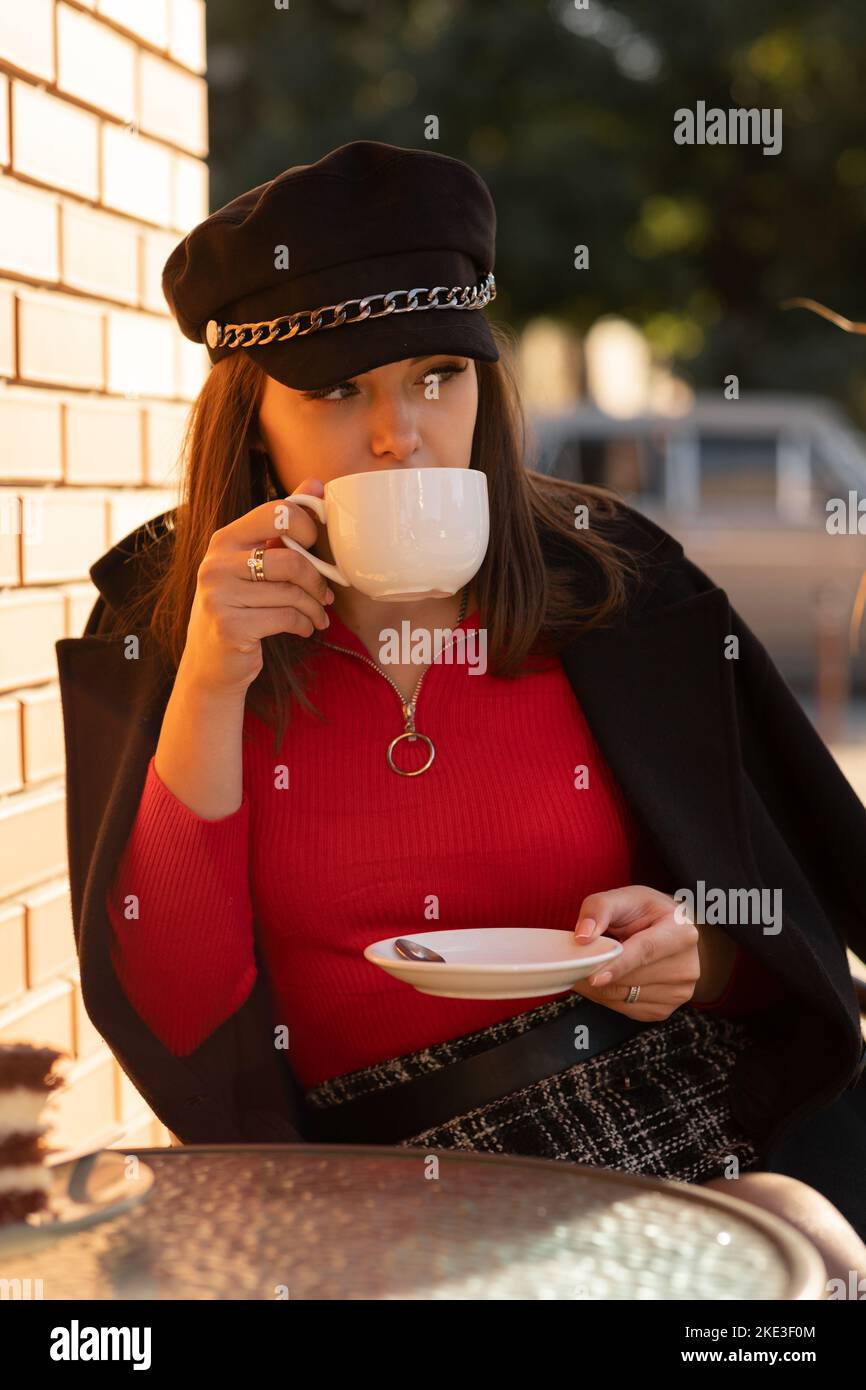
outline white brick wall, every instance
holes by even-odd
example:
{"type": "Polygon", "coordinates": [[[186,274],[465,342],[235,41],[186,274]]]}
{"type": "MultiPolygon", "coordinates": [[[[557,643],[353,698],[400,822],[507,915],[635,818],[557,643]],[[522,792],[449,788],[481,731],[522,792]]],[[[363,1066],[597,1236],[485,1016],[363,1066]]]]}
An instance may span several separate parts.
{"type": "Polygon", "coordinates": [[[127,1081],[83,1009],[74,953],[67,877],[63,788],[65,762],[54,644],[62,636],[79,636],[96,594],[87,571],[97,557],[138,523],[175,504],[176,459],[188,410],[209,368],[206,353],[183,339],[169,315],[161,289],[161,269],[175,243],[208,212],[204,0],[0,0],[0,969],[0,1039],[50,1040],[70,1051],[75,1064],[60,1112],[59,1142],[73,1148],[110,1142],[168,1143],[168,1135],[127,1081]]]}

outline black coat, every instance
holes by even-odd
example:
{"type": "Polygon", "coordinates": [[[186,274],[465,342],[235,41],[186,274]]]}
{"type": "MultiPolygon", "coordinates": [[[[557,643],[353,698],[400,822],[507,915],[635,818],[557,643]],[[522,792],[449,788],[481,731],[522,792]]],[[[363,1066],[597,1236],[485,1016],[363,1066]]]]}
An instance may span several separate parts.
{"type": "MultiPolygon", "coordinates": [[[[866,1068],[866,1051],[845,946],[866,958],[866,811],[766,652],[717,586],[685,557],[678,541],[629,508],[626,542],[641,558],[642,581],[623,619],[610,628],[585,632],[562,653],[564,669],[602,751],[670,874],[665,891],[690,886],[781,888],[784,913],[781,932],[766,935],[759,924],[729,924],[728,931],[780,978],[788,1000],[761,1015],[761,1037],[739,1057],[730,1085],[731,1110],[767,1155],[774,1142],[843,1104],[866,1068]],[[725,658],[725,637],[739,636],[739,659],[725,658]]],[[[131,829],[173,679],[150,659],[144,634],[139,660],[124,659],[124,639],[102,634],[108,608],[117,608],[136,572],[142,546],[170,547],[174,534],[161,517],[132,533],[98,561],[89,572],[100,593],[83,636],[56,642],[66,739],[69,871],[84,1003],[91,1020],[148,1104],[182,1142],[304,1141],[304,1097],[283,1053],[275,1050],[262,969],[249,1000],[190,1055],[176,1059],[147,1028],[125,997],[111,965],[105,896],[131,829]]]]}

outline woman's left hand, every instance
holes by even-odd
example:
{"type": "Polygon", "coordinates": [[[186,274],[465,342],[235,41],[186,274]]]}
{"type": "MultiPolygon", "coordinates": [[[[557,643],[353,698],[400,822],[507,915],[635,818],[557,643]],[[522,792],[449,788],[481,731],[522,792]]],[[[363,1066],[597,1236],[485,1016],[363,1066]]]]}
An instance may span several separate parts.
{"type": "Polygon", "coordinates": [[[622,954],[573,986],[575,992],[641,1022],[661,1021],[692,998],[701,975],[698,928],[684,917],[682,906],[671,897],[644,885],[632,885],[587,896],[582,902],[575,934],[581,944],[607,935],[623,944],[622,954]],[[632,1004],[624,1003],[633,985],[640,985],[639,998],[632,1004]],[[591,930],[585,938],[579,933],[591,923],[591,930]]]}

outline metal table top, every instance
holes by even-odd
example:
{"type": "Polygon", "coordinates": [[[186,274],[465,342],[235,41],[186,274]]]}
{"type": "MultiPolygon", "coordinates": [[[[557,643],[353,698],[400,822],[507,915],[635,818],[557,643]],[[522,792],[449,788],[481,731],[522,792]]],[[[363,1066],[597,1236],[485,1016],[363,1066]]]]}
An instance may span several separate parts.
{"type": "Polygon", "coordinates": [[[101,1151],[98,1162],[116,1153],[133,1180],[140,1160],[155,1176],[149,1191],[121,1213],[53,1239],[38,1238],[31,1248],[0,1252],[0,1278],[41,1280],[39,1296],[46,1299],[237,1300],[317,1299],[362,1300],[476,1300],[480,1299],[693,1300],[822,1299],[827,1271],[811,1245],[787,1224],[749,1204],[703,1188],[552,1160],[398,1147],[276,1144],[272,1145],[212,1145],[101,1151]]]}

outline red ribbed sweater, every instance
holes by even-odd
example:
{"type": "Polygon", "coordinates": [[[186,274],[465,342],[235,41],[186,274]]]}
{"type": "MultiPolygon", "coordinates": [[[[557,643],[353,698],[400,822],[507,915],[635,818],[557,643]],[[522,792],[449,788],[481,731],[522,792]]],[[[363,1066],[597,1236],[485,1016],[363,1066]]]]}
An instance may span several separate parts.
{"type": "MultiPolygon", "coordinates": [[[[255,943],[267,978],[275,1023],[288,1026],[290,1063],[303,1087],[480,1028],[560,996],[496,1001],[450,1000],[424,996],[363,959],[363,947],[378,939],[441,928],[530,926],[574,930],[582,899],[589,893],[634,882],[654,883],[651,853],[594,739],[558,658],[531,657],[529,677],[514,679],[471,673],[468,664],[433,663],[424,675],[416,706],[416,728],[435,742],[435,762],[418,778],[399,777],[386,764],[386,748],[404,726],[398,693],[369,662],[370,653],[333,612],[322,640],[349,648],[355,655],[324,648],[316,652],[310,695],[327,723],[295,707],[279,754],[274,756],[272,731],[247,710],[244,721],[243,802],[233,814],[211,821],[195,814],[163,785],[151,760],[134,824],[107,898],[114,965],[126,994],[147,1025],[176,1056],[190,1053],[244,1002],[256,978],[255,943]],[[576,787],[575,768],[588,767],[588,787],[576,787]],[[138,917],[125,915],[130,894],[138,901],[138,917]]],[[[783,996],[777,979],[740,948],[726,993],[708,1009],[731,1015],[746,1013],[783,996]]],[[[394,754],[400,766],[418,767],[425,746],[402,742],[394,754]]],[[[458,627],[478,628],[477,610],[458,627]]]]}

